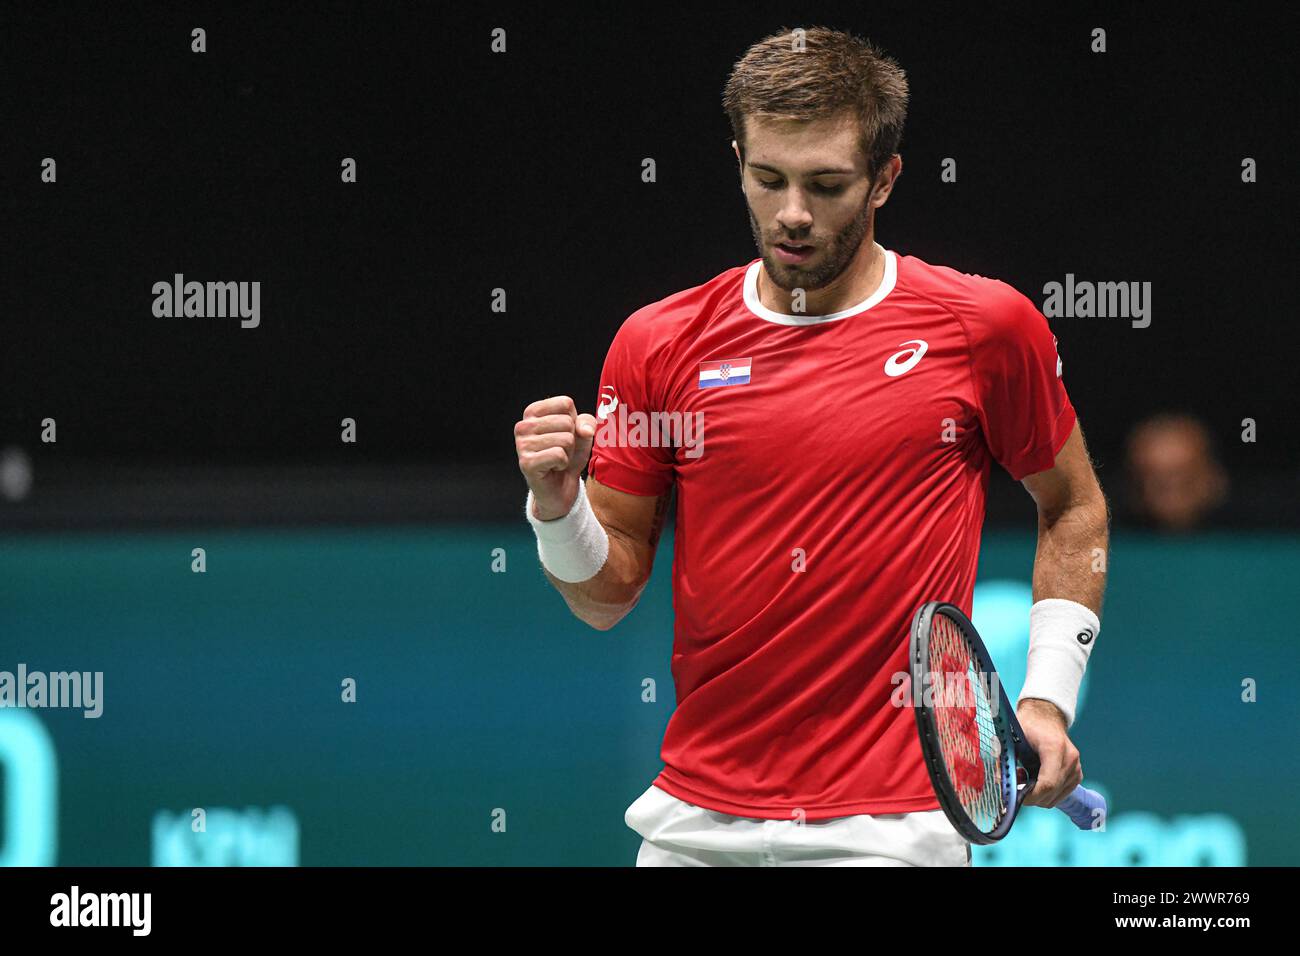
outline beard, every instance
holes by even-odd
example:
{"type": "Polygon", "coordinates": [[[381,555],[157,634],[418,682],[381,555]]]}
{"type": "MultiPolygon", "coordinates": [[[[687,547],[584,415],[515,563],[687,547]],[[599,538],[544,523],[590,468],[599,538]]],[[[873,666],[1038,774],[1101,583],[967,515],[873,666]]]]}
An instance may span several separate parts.
{"type": "Polygon", "coordinates": [[[852,219],[827,243],[820,246],[812,264],[786,264],[777,259],[766,247],[762,238],[762,231],[747,201],[746,205],[753,236],[769,280],[784,291],[791,292],[796,289],[812,290],[825,287],[841,275],[853,260],[870,228],[872,215],[870,201],[875,189],[869,189],[867,197],[852,219]]]}

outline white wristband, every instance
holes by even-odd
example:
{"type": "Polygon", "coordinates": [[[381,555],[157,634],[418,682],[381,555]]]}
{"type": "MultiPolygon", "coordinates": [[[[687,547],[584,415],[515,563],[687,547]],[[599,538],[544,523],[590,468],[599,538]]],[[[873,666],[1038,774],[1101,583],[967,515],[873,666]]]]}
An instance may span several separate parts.
{"type": "Polygon", "coordinates": [[[1046,700],[1056,705],[1065,716],[1067,728],[1073,724],[1079,690],[1089,657],[1100,629],[1100,623],[1094,611],[1079,603],[1064,599],[1051,598],[1037,601],[1030,609],[1030,642],[1025,681],[1017,702],[1030,698],[1046,700]]]}
{"type": "Polygon", "coordinates": [[[544,568],[557,578],[568,583],[576,583],[590,579],[598,573],[607,560],[609,547],[608,535],[592,510],[585,491],[585,482],[579,480],[577,497],[569,512],[561,518],[543,521],[533,515],[534,496],[530,488],[525,505],[525,514],[538,539],[538,554],[544,568]]]}

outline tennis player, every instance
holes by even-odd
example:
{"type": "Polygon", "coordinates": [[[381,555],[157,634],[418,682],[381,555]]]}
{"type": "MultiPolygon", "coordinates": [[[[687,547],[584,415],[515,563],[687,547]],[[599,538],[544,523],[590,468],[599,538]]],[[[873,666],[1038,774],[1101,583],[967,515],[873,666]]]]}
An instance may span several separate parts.
{"type": "Polygon", "coordinates": [[[1023,483],[1039,509],[1027,677],[1016,712],[1043,768],[1027,804],[1052,807],[1082,781],[1080,754],[1068,737],[1079,686],[1099,630],[1109,512],[1090,463],[1047,320],[1027,297],[1000,281],[933,265],[877,243],[874,216],[897,182],[908,91],[905,73],[871,44],[847,34],[818,28],[770,36],[750,48],[734,67],[723,97],[759,258],[632,313],[615,335],[603,367],[595,415],[581,413],[569,396],[529,404],[515,428],[518,463],[530,487],[525,508],[545,572],[576,616],[599,630],[610,629],[634,607],[649,577],[670,497],[675,488],[674,637],[671,665],[678,700],[662,744],[663,771],[626,812],[626,823],[643,837],[637,865],[970,865],[970,847],[944,816],[928,779],[911,708],[899,705],[912,615],[924,600],[946,599],[970,614],[989,471],[994,461],[1023,483]]]}

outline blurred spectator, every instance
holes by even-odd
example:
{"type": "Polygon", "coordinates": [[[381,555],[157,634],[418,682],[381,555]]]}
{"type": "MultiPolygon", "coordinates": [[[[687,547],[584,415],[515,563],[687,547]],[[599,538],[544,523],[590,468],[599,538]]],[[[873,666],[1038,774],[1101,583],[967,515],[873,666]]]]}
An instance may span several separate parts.
{"type": "Polygon", "coordinates": [[[1128,436],[1127,465],[1129,486],[1128,517],[1133,524],[1170,532],[1186,531],[1214,523],[1227,497],[1229,484],[1226,472],[1218,460],[1211,434],[1201,421],[1192,415],[1165,413],[1153,416],[1138,424],[1128,436]]]}

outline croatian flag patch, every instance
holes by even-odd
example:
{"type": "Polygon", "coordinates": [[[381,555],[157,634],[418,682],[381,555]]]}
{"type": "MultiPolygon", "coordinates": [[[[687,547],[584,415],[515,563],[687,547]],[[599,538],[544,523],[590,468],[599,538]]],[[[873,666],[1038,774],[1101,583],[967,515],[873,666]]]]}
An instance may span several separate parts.
{"type": "Polygon", "coordinates": [[[699,368],[699,388],[746,384],[750,382],[752,362],[751,358],[701,362],[699,368]]]}

